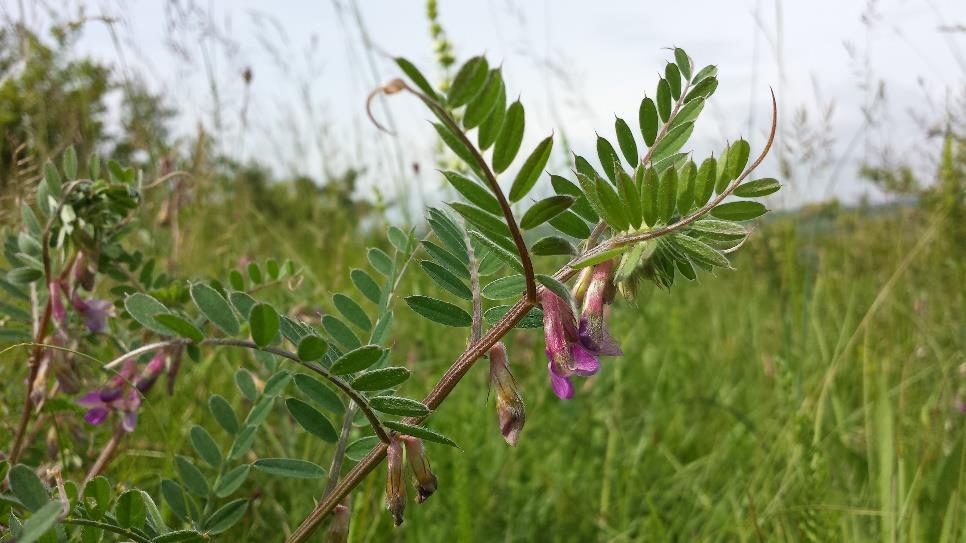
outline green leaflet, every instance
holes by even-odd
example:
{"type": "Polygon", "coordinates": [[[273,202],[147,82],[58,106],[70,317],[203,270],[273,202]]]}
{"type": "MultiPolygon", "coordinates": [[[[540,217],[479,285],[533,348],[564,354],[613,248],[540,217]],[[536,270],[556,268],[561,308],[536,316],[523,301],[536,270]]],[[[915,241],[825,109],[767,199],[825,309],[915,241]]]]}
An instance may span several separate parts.
{"type": "Polygon", "coordinates": [[[676,63],[684,79],[690,80],[692,71],[690,58],[684,50],[680,48],[675,48],[674,55],[676,63]]]}
{"type": "Polygon", "coordinates": [[[603,170],[608,179],[613,183],[616,181],[616,173],[620,167],[620,160],[612,144],[606,139],[598,135],[596,142],[596,146],[599,160],[603,170]]]}
{"type": "Polygon", "coordinates": [[[653,145],[659,128],[659,124],[658,113],[656,105],[652,99],[645,97],[642,101],[639,110],[639,125],[645,144],[649,147],[653,145]]]}
{"type": "Polygon", "coordinates": [[[331,372],[336,375],[343,375],[360,371],[369,367],[378,362],[386,350],[376,345],[365,345],[352,350],[339,357],[331,366],[331,372]]]}
{"type": "Polygon", "coordinates": [[[484,151],[493,145],[497,138],[503,125],[506,113],[506,98],[505,85],[501,84],[499,90],[494,106],[491,112],[479,127],[478,134],[478,143],[480,151],[484,151]]]}
{"type": "Polygon", "coordinates": [[[781,186],[777,180],[773,178],[763,178],[740,184],[732,194],[741,197],[762,197],[773,193],[779,190],[781,186]]]}
{"type": "Polygon", "coordinates": [[[754,219],[768,212],[764,205],[758,202],[748,201],[738,201],[721,204],[712,209],[710,213],[713,216],[720,219],[734,221],[745,221],[754,219]]]}
{"type": "Polygon", "coordinates": [[[656,219],[658,224],[668,224],[674,212],[677,196],[677,172],[673,167],[664,172],[659,182],[657,197],[657,215],[656,219]]]}
{"type": "Polygon", "coordinates": [[[439,98],[432,86],[418,68],[405,58],[401,57],[395,57],[395,62],[417,87],[421,91],[429,97],[435,100],[439,98]]]}
{"type": "Polygon", "coordinates": [[[693,132],[694,122],[687,122],[669,130],[659,143],[656,144],[652,152],[651,161],[655,164],[666,158],[671,156],[679,151],[687,142],[693,132]]]}
{"type": "Polygon", "coordinates": [[[459,307],[444,301],[420,295],[413,295],[404,299],[410,308],[418,314],[437,323],[447,326],[456,327],[465,327],[471,325],[472,319],[468,313],[459,307]]]}
{"type": "Polygon", "coordinates": [[[453,80],[447,96],[447,104],[454,109],[466,104],[482,91],[488,77],[489,68],[486,59],[480,55],[470,59],[462,65],[453,80]]]}
{"type": "Polygon", "coordinates": [[[535,184],[548,161],[553,145],[553,137],[549,136],[540,142],[525,162],[515,178],[508,196],[511,202],[516,202],[520,200],[529,193],[535,184]]]}
{"type": "Polygon", "coordinates": [[[336,430],[332,424],[323,414],[307,403],[301,400],[294,398],[288,398],[285,402],[286,408],[290,414],[302,428],[323,440],[330,443],[334,443],[339,438],[336,430]]]}
{"type": "Polygon", "coordinates": [[[481,125],[494,110],[499,103],[501,93],[504,93],[502,76],[500,69],[493,69],[490,72],[485,85],[482,90],[467,106],[462,120],[464,127],[468,130],[481,125]]]}
{"type": "Polygon", "coordinates": [[[513,161],[520,147],[522,141],[525,125],[525,116],[524,107],[519,101],[515,101],[508,108],[498,135],[496,139],[492,159],[493,171],[498,174],[506,170],[513,161]]]}
{"type": "Polygon", "coordinates": [[[597,197],[603,209],[603,216],[606,222],[613,228],[618,231],[623,231],[629,229],[629,221],[622,202],[617,193],[611,185],[598,179],[596,183],[596,189],[597,197]]]}
{"type": "Polygon", "coordinates": [[[337,293],[332,296],[333,303],[338,311],[351,323],[363,330],[368,331],[371,329],[372,325],[371,321],[365,311],[354,300],[343,294],[337,293]]]}
{"type": "Polygon", "coordinates": [[[671,97],[675,100],[679,99],[681,94],[681,88],[682,84],[680,71],[677,65],[672,63],[667,63],[665,69],[665,79],[668,81],[671,97]]]}
{"type": "Polygon", "coordinates": [[[462,280],[446,268],[430,260],[421,260],[420,265],[425,273],[439,286],[451,293],[461,298],[468,300],[472,300],[472,293],[462,280]]]}
{"type": "Polygon", "coordinates": [[[506,238],[510,237],[510,230],[501,218],[473,206],[458,202],[451,202],[447,204],[462,216],[468,221],[483,231],[495,235],[506,238]]]}
{"type": "Polygon", "coordinates": [[[657,107],[660,117],[664,123],[668,123],[672,109],[672,102],[670,86],[668,82],[664,77],[659,82],[657,89],[657,107]]]}
{"type": "Polygon", "coordinates": [[[642,221],[642,204],[640,198],[640,190],[634,183],[633,179],[625,172],[622,170],[617,173],[617,180],[618,194],[620,198],[625,204],[625,211],[631,227],[636,228],[640,226],[642,221]]]}
{"type": "Polygon", "coordinates": [[[249,318],[252,339],[259,347],[263,347],[267,346],[273,342],[278,334],[280,326],[280,319],[278,313],[269,304],[261,303],[257,303],[251,310],[249,318]]]}
{"type": "Polygon", "coordinates": [[[525,290],[525,279],[523,275],[518,274],[500,278],[493,281],[482,288],[481,295],[485,298],[491,300],[501,300],[521,297],[525,290]]]}
{"type": "Polygon", "coordinates": [[[550,220],[566,210],[575,202],[574,196],[560,195],[549,197],[536,203],[527,210],[520,221],[520,227],[525,230],[532,229],[550,220]]]}
{"type": "Polygon", "coordinates": [[[632,166],[638,162],[639,158],[637,144],[632,132],[626,121],[618,117],[615,121],[615,131],[619,147],[628,164],[632,166]]]}
{"type": "Polygon", "coordinates": [[[468,201],[486,211],[496,215],[501,215],[502,211],[498,201],[493,195],[488,188],[456,172],[448,171],[444,171],[443,174],[452,186],[468,201]]]}

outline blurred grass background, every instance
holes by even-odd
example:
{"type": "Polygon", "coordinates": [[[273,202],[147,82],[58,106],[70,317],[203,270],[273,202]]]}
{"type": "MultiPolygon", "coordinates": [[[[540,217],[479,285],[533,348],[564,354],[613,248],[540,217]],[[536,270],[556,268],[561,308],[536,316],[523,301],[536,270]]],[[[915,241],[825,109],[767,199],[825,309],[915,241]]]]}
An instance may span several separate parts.
{"type": "MultiPolygon", "coordinates": [[[[353,492],[352,541],[966,541],[966,288],[966,229],[962,207],[966,153],[961,116],[940,119],[947,142],[930,140],[940,163],[936,170],[908,172],[893,166],[869,169],[868,178],[893,191],[893,206],[823,204],[775,214],[762,224],[734,260],[736,271],[677,284],[669,293],[645,285],[634,302],[615,304],[611,320],[626,356],[608,360],[598,376],[580,383],[575,400],[559,402],[548,388],[540,331],[517,331],[506,339],[512,367],[527,403],[527,423],[517,448],[508,448],[500,436],[484,363],[471,372],[431,421],[461,444],[461,451],[429,446],[441,489],[423,506],[410,502],[404,527],[393,530],[383,507],[384,467],[353,492]]],[[[177,152],[163,132],[165,110],[151,94],[126,92],[125,137],[108,139],[95,121],[113,76],[94,65],[73,64],[59,55],[68,42],[26,60],[31,70],[1,88],[10,112],[3,130],[36,143],[28,150],[5,138],[3,199],[4,225],[13,227],[17,199],[30,190],[32,166],[62,150],[64,142],[105,149],[156,174],[166,166],[189,171],[188,180],[152,193],[131,242],[159,258],[170,272],[192,278],[221,278],[242,259],[293,259],[305,272],[298,288],[276,286],[262,293],[278,306],[309,316],[328,311],[331,293],[350,289],[348,269],[365,266],[365,246],[388,246],[382,233],[398,216],[392,202],[360,198],[355,188],[360,171],[351,169],[322,180],[277,177],[257,164],[239,164],[215,153],[204,131],[177,152]],[[81,77],[89,86],[69,87],[81,77]]],[[[231,378],[242,365],[266,380],[268,372],[246,352],[208,351],[200,363],[186,363],[172,397],[158,391],[150,397],[140,425],[106,473],[112,480],[156,491],[159,477],[171,477],[173,454],[190,452],[186,431],[195,423],[213,426],[205,406],[208,394],[221,393],[240,411],[247,408],[231,378]]],[[[252,512],[223,539],[275,541],[296,526],[319,498],[322,482],[250,477],[241,491],[255,500],[252,512]]],[[[415,373],[404,393],[419,398],[464,347],[465,334],[417,319],[403,304],[396,312],[394,359],[415,373]]],[[[253,449],[261,456],[295,455],[328,467],[331,448],[300,432],[280,405],[253,449]]],[[[22,353],[0,355],[2,441],[6,442],[22,398],[22,353]]],[[[63,422],[76,433],[65,457],[88,464],[110,431],[87,427],[76,416],[63,422]]],[[[400,292],[446,296],[420,273],[408,273],[400,292]]],[[[23,39],[22,30],[6,28],[8,45],[23,39]]],[[[36,445],[31,459],[45,462],[42,444],[36,445]]],[[[561,264],[542,258],[542,270],[561,264]]]]}

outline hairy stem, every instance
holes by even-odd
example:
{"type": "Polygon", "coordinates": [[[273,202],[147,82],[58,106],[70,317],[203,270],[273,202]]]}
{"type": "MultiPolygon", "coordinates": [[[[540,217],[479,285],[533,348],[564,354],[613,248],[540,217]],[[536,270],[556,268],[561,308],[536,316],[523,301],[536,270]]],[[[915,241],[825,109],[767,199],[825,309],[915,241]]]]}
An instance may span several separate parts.
{"type": "Polygon", "coordinates": [[[327,496],[337,484],[340,476],[349,437],[352,427],[352,422],[357,409],[355,402],[350,402],[346,410],[342,426],[336,448],[329,470],[329,476],[322,496],[327,496]]]}
{"type": "Polygon", "coordinates": [[[473,307],[470,343],[474,343],[480,339],[482,335],[482,303],[479,276],[479,265],[468,232],[464,227],[463,232],[464,241],[467,247],[468,259],[468,267],[470,275],[470,287],[472,295],[472,303],[473,307]]]}

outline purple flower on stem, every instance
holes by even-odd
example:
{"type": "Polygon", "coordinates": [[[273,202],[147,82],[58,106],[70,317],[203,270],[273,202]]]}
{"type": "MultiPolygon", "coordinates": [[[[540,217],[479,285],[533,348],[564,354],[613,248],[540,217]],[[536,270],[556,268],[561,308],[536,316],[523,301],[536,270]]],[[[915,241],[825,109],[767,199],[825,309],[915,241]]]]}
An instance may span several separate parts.
{"type": "Polygon", "coordinates": [[[541,298],[544,314],[544,328],[547,358],[551,385],[556,395],[562,399],[573,398],[574,390],[570,377],[575,375],[580,376],[591,376],[599,370],[599,361],[594,354],[580,343],[574,315],[568,304],[551,291],[547,290],[542,293],[541,298]]]}
{"type": "Polygon", "coordinates": [[[94,299],[93,298],[86,300],[82,299],[75,290],[71,298],[71,303],[73,307],[82,317],[88,329],[91,333],[99,333],[105,329],[107,318],[113,314],[113,306],[109,301],[94,299]]]}
{"type": "Polygon", "coordinates": [[[612,301],[613,289],[610,281],[615,261],[609,260],[594,267],[583,301],[579,327],[579,335],[581,343],[595,354],[609,356],[619,356],[623,354],[621,348],[611,336],[605,324],[604,306],[612,301]]]}
{"type": "Polygon", "coordinates": [[[121,415],[121,425],[124,431],[131,432],[136,428],[142,393],[147,393],[163,370],[166,356],[165,351],[159,351],[142,371],[138,372],[138,367],[135,361],[127,359],[117,375],[111,377],[105,387],[87,394],[77,400],[78,404],[89,409],[83,417],[91,425],[98,425],[107,419],[112,410],[121,415]]]}

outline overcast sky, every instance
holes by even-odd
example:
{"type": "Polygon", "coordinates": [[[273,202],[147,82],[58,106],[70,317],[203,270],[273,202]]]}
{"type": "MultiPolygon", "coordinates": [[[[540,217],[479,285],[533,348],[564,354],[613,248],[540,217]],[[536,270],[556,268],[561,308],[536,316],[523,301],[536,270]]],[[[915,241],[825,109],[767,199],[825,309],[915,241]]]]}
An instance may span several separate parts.
{"type": "MultiPolygon", "coordinates": [[[[698,124],[692,144],[697,160],[739,136],[750,140],[754,149],[762,144],[769,117],[768,87],[774,87],[780,102],[782,152],[793,168],[788,190],[775,206],[834,195],[852,200],[870,189],[854,175],[861,160],[887,144],[901,153],[927,155],[939,145],[925,140],[918,118],[934,121],[966,89],[966,32],[954,30],[966,24],[966,0],[727,0],[679,2],[546,0],[521,2],[440,0],[441,21],[461,59],[484,51],[493,64],[503,64],[511,97],[520,94],[527,109],[527,147],[555,130],[579,153],[593,156],[595,132],[612,138],[615,113],[636,126],[637,108],[645,91],[651,95],[673,44],[687,49],[698,66],[719,65],[721,85],[698,124]],[[873,105],[881,81],[886,101],[874,111],[875,129],[865,130],[863,110],[873,105]]],[[[398,75],[387,55],[403,55],[437,77],[423,1],[383,0],[328,0],[298,1],[212,0],[172,2],[156,0],[73,1],[89,15],[116,16],[116,42],[105,24],[91,24],[84,33],[77,51],[96,56],[163,93],[180,112],[175,128],[178,135],[192,135],[199,124],[220,133],[223,150],[238,158],[257,157],[274,165],[279,172],[320,176],[364,163],[364,189],[413,190],[434,197],[441,184],[433,169],[434,136],[423,111],[408,97],[391,97],[375,114],[398,125],[396,139],[375,130],[364,117],[364,99],[374,85],[398,75]],[[254,73],[249,92],[241,75],[246,67],[254,73]],[[412,173],[413,162],[422,164],[421,175],[412,173]],[[373,45],[366,49],[364,31],[373,45]]],[[[777,151],[761,168],[760,175],[779,176],[777,151]]],[[[44,20],[42,5],[27,2],[28,20],[44,20]]],[[[19,16],[20,2],[1,0],[7,16],[19,16]]],[[[562,151],[552,161],[552,170],[567,167],[562,151]]]]}

